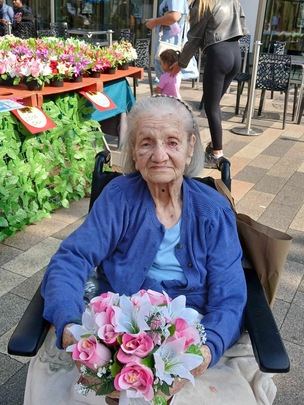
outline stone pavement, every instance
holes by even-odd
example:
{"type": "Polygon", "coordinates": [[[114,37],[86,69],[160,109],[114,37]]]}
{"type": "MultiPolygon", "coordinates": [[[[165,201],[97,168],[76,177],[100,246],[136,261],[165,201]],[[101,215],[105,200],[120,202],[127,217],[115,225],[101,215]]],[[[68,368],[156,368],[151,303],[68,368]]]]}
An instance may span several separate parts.
{"type": "MultiPolygon", "coordinates": [[[[231,86],[231,92],[225,95],[222,101],[224,136],[224,153],[231,160],[232,192],[237,204],[237,210],[247,214],[263,223],[287,232],[294,238],[281,281],[274,307],[274,313],[291,360],[291,371],[287,374],[278,375],[274,377],[278,390],[274,405],[302,405],[304,401],[304,382],[303,378],[304,350],[304,324],[303,319],[304,305],[304,126],[291,123],[290,105],[285,131],[282,127],[283,95],[275,94],[273,100],[268,97],[262,116],[252,120],[251,128],[262,128],[263,134],[256,136],[244,136],[233,134],[230,129],[245,126],[241,122],[241,116],[234,116],[235,94],[235,87],[231,86]]],[[[53,213],[51,217],[31,226],[0,244],[0,404],[5,405],[22,405],[24,388],[29,359],[9,356],[6,349],[8,340],[42,278],[46,266],[51,256],[57,249],[61,241],[82,222],[88,211],[88,198],[71,204],[69,209],[60,209],[53,213]]],[[[191,104],[200,121],[204,143],[210,140],[205,115],[198,108],[201,95],[201,86],[193,89],[190,82],[183,82],[181,92],[183,99],[191,104]]],[[[140,82],[137,92],[138,97],[150,95],[146,78],[140,82]]],[[[205,170],[204,175],[220,176],[218,171],[205,170]]],[[[245,93],[240,102],[243,107],[245,102],[245,93]]]]}

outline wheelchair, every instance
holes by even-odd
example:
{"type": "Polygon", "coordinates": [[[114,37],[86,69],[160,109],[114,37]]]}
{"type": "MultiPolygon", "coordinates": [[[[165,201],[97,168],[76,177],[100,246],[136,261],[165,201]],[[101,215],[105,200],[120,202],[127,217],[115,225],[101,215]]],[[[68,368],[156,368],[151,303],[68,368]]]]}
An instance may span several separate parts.
{"type": "MultiPolygon", "coordinates": [[[[248,333],[250,338],[255,358],[261,371],[267,373],[287,373],[290,368],[290,363],[288,355],[281,337],[273,315],[257,275],[254,269],[244,269],[247,286],[247,302],[245,310],[245,329],[248,333]]],[[[43,313],[44,301],[41,295],[39,288],[34,295],[25,312],[13,333],[8,343],[8,353],[12,355],[31,357],[35,356],[42,345],[45,339],[51,325],[43,317],[43,313]]],[[[96,155],[96,158],[92,181],[92,185],[89,209],[91,209],[94,202],[101,192],[104,187],[115,177],[122,174],[118,172],[108,171],[104,170],[104,165],[110,162],[110,151],[102,151],[96,155]]],[[[227,159],[223,159],[219,168],[222,180],[230,190],[231,186],[230,169],[230,163],[227,159]]],[[[215,188],[213,177],[196,178],[196,180],[201,181],[210,186],[215,188]]]]}

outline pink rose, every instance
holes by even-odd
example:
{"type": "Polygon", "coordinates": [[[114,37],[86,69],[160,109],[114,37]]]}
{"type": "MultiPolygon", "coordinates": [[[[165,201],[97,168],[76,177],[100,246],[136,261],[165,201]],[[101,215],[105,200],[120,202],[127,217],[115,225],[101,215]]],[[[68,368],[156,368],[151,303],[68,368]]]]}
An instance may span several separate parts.
{"type": "Polygon", "coordinates": [[[111,345],[115,345],[117,342],[117,337],[122,333],[119,333],[115,332],[115,327],[116,323],[115,316],[115,312],[112,307],[108,307],[104,312],[99,312],[96,317],[95,320],[96,323],[99,328],[98,331],[98,337],[104,341],[104,343],[111,345]]]}
{"type": "Polygon", "coordinates": [[[137,334],[129,334],[127,333],[122,336],[122,340],[121,349],[127,354],[131,355],[135,355],[141,358],[148,356],[154,347],[153,341],[150,336],[148,336],[146,332],[142,331],[137,334]]]}
{"type": "Polygon", "coordinates": [[[116,332],[115,331],[114,326],[110,324],[108,324],[101,326],[98,330],[98,337],[103,340],[104,343],[108,345],[116,345],[117,343],[117,337],[121,334],[116,332]]]}
{"type": "Polygon", "coordinates": [[[133,389],[142,394],[146,401],[150,401],[154,398],[153,383],[153,374],[151,369],[143,365],[134,362],[130,362],[127,366],[123,367],[120,373],[115,376],[114,383],[115,389],[119,391],[124,390],[133,389]]]}
{"type": "Polygon", "coordinates": [[[182,337],[185,337],[186,341],[185,342],[185,352],[191,344],[198,344],[200,341],[200,336],[198,331],[195,327],[191,326],[188,326],[188,324],[185,320],[181,318],[177,318],[175,322],[176,329],[173,338],[169,338],[168,340],[178,339],[182,337]]]}
{"type": "Polygon", "coordinates": [[[73,359],[82,363],[86,366],[92,369],[95,369],[95,366],[101,367],[108,363],[111,358],[111,351],[105,346],[97,341],[96,337],[92,335],[88,338],[83,338],[76,344],[72,354],[73,359]]]}
{"type": "Polygon", "coordinates": [[[108,292],[106,293],[102,293],[100,296],[92,298],[89,305],[92,307],[95,313],[101,312],[106,310],[106,308],[110,307],[117,304],[119,299],[119,295],[112,292],[108,292]]]}
{"type": "Polygon", "coordinates": [[[117,359],[120,363],[124,364],[128,364],[131,362],[139,363],[140,365],[141,359],[141,358],[137,356],[133,355],[127,354],[120,348],[119,349],[117,352],[117,359]]]}

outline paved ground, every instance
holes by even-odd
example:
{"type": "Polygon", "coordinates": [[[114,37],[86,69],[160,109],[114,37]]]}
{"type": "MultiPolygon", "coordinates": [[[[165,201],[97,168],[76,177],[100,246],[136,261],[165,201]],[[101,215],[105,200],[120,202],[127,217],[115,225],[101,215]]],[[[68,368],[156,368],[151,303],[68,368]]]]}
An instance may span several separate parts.
{"type": "MultiPolygon", "coordinates": [[[[222,102],[223,110],[224,144],[225,155],[230,158],[232,165],[232,192],[237,203],[237,211],[246,213],[265,224],[287,232],[294,238],[274,307],[274,313],[291,360],[291,373],[274,376],[278,389],[274,405],[302,405],[304,401],[303,367],[304,361],[304,324],[303,320],[304,300],[304,125],[300,126],[290,122],[292,116],[288,113],[286,129],[282,130],[283,95],[274,95],[274,100],[268,99],[262,117],[253,119],[250,128],[261,128],[263,132],[258,136],[242,136],[231,133],[231,129],[246,126],[241,123],[241,117],[234,115],[235,95],[233,86],[230,93],[225,95],[222,102]]],[[[88,210],[88,200],[84,199],[71,204],[70,208],[56,211],[51,218],[31,226],[0,244],[0,404],[5,405],[22,405],[23,395],[28,363],[29,359],[10,357],[6,350],[8,340],[40,281],[50,257],[57,249],[60,242],[81,223],[88,210]]],[[[191,83],[187,82],[182,85],[181,92],[183,99],[191,104],[202,125],[202,136],[205,143],[210,139],[204,114],[198,108],[201,95],[201,86],[197,89],[191,87],[191,83]]],[[[149,94],[147,83],[144,79],[138,87],[138,98],[149,94]]],[[[204,174],[218,176],[219,172],[206,170],[204,174]]],[[[243,107],[245,99],[241,100],[243,107]]]]}

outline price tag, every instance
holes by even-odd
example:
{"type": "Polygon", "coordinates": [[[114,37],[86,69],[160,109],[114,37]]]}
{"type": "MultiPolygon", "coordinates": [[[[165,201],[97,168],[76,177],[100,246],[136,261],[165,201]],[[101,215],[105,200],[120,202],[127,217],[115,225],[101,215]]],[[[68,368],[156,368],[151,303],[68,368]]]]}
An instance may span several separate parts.
{"type": "Polygon", "coordinates": [[[37,107],[24,107],[24,108],[13,111],[12,112],[27,129],[33,134],[45,131],[50,129],[56,127],[56,124],[45,114],[43,110],[37,107]]]}
{"type": "Polygon", "coordinates": [[[106,94],[102,92],[84,91],[79,91],[79,93],[83,95],[85,97],[100,111],[106,111],[111,110],[117,108],[117,106],[106,94]]]}

